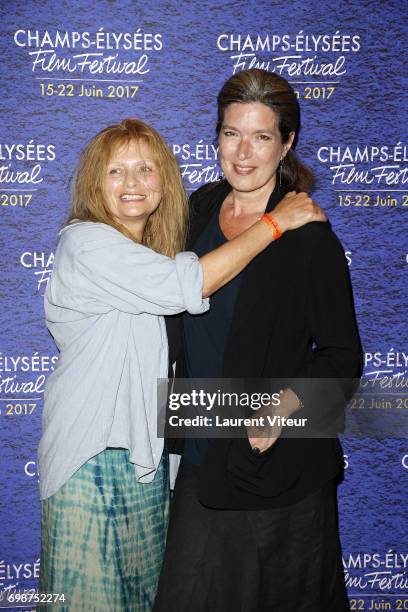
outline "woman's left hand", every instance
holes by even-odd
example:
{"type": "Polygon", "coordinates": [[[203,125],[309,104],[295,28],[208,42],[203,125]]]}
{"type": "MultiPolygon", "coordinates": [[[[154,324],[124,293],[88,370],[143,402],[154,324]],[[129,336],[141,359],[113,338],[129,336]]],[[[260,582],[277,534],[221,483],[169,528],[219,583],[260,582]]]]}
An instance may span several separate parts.
{"type": "MultiPolygon", "coordinates": [[[[282,431],[282,426],[278,424],[277,425],[271,426],[267,425],[263,427],[248,427],[247,430],[249,442],[254,453],[258,453],[259,454],[264,452],[273,446],[278,439],[282,431]],[[259,449],[256,452],[255,449],[259,449]]],[[[274,409],[270,411],[270,417],[277,416],[277,412],[274,409]]]]}
{"type": "MultiPolygon", "coordinates": [[[[280,419],[277,419],[277,423],[273,426],[267,425],[263,427],[247,427],[248,440],[253,451],[260,454],[264,452],[274,445],[278,439],[282,431],[282,427],[280,423],[280,419]]],[[[269,423],[267,416],[271,418],[275,416],[289,418],[294,412],[300,408],[299,397],[289,388],[280,392],[280,403],[277,407],[268,406],[262,411],[267,414],[263,414],[259,410],[256,417],[264,416],[264,422],[269,423]]]]}

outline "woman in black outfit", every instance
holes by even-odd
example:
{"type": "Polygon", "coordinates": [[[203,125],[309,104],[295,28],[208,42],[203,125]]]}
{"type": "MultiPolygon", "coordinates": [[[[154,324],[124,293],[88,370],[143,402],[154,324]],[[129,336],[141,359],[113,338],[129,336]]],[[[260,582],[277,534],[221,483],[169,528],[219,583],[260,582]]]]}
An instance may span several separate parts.
{"type": "MultiPolygon", "coordinates": [[[[154,612],[343,612],[349,610],[343,575],[336,514],[335,480],[343,469],[342,450],[337,438],[295,438],[280,436],[226,440],[186,440],[175,489],[173,509],[154,612]]],[[[199,316],[183,315],[184,352],[178,366],[179,376],[215,378],[285,378],[294,381],[282,395],[282,415],[311,416],[321,389],[309,380],[330,378],[350,379],[361,374],[361,348],[354,313],[352,294],[344,250],[328,223],[310,223],[283,236],[254,259],[241,274],[213,295],[209,312],[199,316]],[[300,384],[299,378],[308,379],[310,384],[300,384]]],[[[264,214],[272,210],[287,191],[310,191],[313,177],[296,157],[293,147],[299,128],[299,108],[295,93],[284,78],[261,70],[253,69],[236,74],[224,84],[218,97],[218,133],[221,163],[225,178],[221,183],[204,186],[191,196],[192,214],[188,248],[201,255],[240,234],[264,214]]],[[[347,399],[347,384],[330,392],[327,410],[347,399]]]]}

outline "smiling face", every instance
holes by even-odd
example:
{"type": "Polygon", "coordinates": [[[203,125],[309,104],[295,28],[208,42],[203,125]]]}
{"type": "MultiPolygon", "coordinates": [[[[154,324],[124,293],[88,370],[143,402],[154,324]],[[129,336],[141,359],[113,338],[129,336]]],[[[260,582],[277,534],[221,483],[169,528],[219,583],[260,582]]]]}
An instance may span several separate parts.
{"type": "Polygon", "coordinates": [[[269,107],[259,102],[249,103],[232,103],[225,109],[223,121],[219,136],[219,143],[221,167],[227,180],[236,192],[244,192],[262,195],[269,195],[275,187],[276,181],[276,172],[281,158],[285,156],[294,139],[294,132],[291,132],[286,143],[282,143],[278,125],[278,118],[275,112],[269,107]]]}
{"type": "Polygon", "coordinates": [[[107,166],[103,182],[103,189],[109,209],[115,220],[122,224],[140,240],[149,217],[158,207],[162,198],[162,182],[157,162],[148,144],[142,140],[138,141],[132,140],[115,149],[107,166]]]}

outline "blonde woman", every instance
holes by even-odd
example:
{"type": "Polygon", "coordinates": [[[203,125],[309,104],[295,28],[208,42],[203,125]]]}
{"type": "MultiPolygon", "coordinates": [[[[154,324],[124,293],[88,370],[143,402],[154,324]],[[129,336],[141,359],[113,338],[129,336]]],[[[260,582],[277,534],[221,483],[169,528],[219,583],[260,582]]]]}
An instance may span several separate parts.
{"type": "Polygon", "coordinates": [[[42,508],[41,591],[65,594],[64,610],[131,610],[146,611],[152,608],[164,549],[169,497],[167,456],[163,449],[163,440],[156,437],[156,379],[168,374],[168,349],[164,316],[186,310],[194,315],[209,309],[208,296],[234,277],[276,237],[275,225],[283,232],[314,220],[325,220],[323,213],[305,194],[289,194],[273,213],[274,226],[261,220],[242,235],[199,259],[193,252],[183,252],[188,215],[187,204],[176,161],[158,133],[140,120],[129,119],[101,131],[84,150],[74,182],[73,199],[69,221],[61,231],[52,275],[45,296],[46,322],[60,352],[59,363],[47,382],[39,456],[42,508]]]}

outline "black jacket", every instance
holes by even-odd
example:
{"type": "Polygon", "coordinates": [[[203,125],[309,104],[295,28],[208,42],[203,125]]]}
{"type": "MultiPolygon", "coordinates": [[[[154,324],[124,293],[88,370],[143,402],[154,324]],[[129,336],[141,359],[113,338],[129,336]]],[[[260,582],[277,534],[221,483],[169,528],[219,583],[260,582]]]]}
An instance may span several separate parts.
{"type": "MultiPolygon", "coordinates": [[[[361,347],[355,318],[349,274],[343,248],[328,223],[315,222],[285,233],[282,238],[268,247],[248,265],[243,274],[224,356],[223,377],[238,378],[351,378],[360,376],[362,361],[361,347]]],[[[247,439],[212,440],[205,461],[200,470],[200,502],[211,507],[237,509],[260,509],[294,503],[318,488],[341,471],[343,464],[342,450],[338,438],[280,438],[268,451],[257,456],[252,453],[247,439]]],[[[231,187],[225,182],[203,186],[191,196],[192,213],[187,250],[191,248],[216,208],[220,207],[231,187]]],[[[298,384],[294,380],[292,386],[303,402],[304,408],[293,416],[306,416],[315,399],[316,387],[298,384]]],[[[271,195],[266,211],[273,210],[286,191],[278,186],[271,195]]],[[[343,388],[338,391],[347,399],[348,390],[343,388]]],[[[182,357],[178,375],[183,375],[182,357]]]]}

